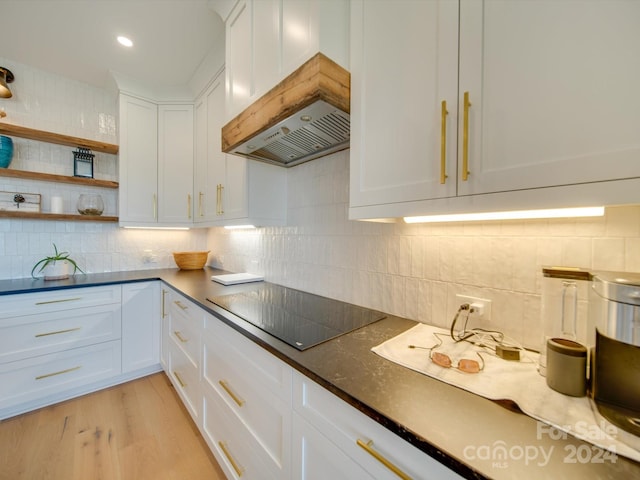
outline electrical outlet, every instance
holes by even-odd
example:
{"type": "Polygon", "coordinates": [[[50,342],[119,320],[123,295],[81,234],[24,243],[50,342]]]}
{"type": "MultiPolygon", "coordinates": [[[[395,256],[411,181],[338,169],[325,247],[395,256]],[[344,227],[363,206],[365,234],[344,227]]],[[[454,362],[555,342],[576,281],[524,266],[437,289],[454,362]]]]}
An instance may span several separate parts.
{"type": "Polygon", "coordinates": [[[142,256],[142,260],[144,264],[147,264],[156,263],[157,259],[157,257],[156,256],[152,250],[144,250],[142,256]]]}
{"type": "Polygon", "coordinates": [[[491,300],[457,294],[456,299],[458,305],[468,303],[474,311],[471,314],[472,317],[481,318],[486,321],[491,319],[491,300]]]}

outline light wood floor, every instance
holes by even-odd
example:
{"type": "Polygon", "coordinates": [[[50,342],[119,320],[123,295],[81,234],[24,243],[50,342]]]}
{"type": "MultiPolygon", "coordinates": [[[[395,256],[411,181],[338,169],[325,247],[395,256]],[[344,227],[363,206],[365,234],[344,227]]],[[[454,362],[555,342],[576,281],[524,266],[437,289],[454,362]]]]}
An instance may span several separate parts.
{"type": "Polygon", "coordinates": [[[0,480],[225,480],[224,475],[165,375],[160,373],[15,417],[0,422],[0,480]]]}

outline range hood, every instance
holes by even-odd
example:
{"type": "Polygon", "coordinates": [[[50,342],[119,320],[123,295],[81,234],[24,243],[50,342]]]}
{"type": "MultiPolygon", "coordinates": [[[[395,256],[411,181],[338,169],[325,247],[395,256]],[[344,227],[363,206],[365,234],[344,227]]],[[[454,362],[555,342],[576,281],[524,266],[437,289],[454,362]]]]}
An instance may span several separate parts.
{"type": "Polygon", "coordinates": [[[350,127],[350,73],[322,54],[318,53],[222,128],[222,150],[227,153],[239,155],[256,160],[285,167],[290,167],[349,147],[350,127]]]}

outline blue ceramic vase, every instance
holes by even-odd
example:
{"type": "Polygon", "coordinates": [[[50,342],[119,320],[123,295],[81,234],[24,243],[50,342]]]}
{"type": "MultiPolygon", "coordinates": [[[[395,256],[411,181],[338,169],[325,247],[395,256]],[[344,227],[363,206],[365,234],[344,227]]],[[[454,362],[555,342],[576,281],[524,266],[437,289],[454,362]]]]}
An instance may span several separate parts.
{"type": "Polygon", "coordinates": [[[10,164],[12,160],[13,154],[13,143],[11,138],[4,136],[0,136],[0,168],[7,168],[10,164]]]}

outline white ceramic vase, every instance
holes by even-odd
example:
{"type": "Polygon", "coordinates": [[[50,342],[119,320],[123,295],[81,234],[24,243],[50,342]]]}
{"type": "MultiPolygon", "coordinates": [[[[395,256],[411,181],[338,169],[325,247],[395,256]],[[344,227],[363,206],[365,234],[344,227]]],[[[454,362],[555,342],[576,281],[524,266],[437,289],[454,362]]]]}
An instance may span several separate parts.
{"type": "Polygon", "coordinates": [[[55,261],[47,265],[43,270],[44,280],[59,280],[68,278],[70,275],[71,264],[65,260],[60,261],[55,261]]]}

